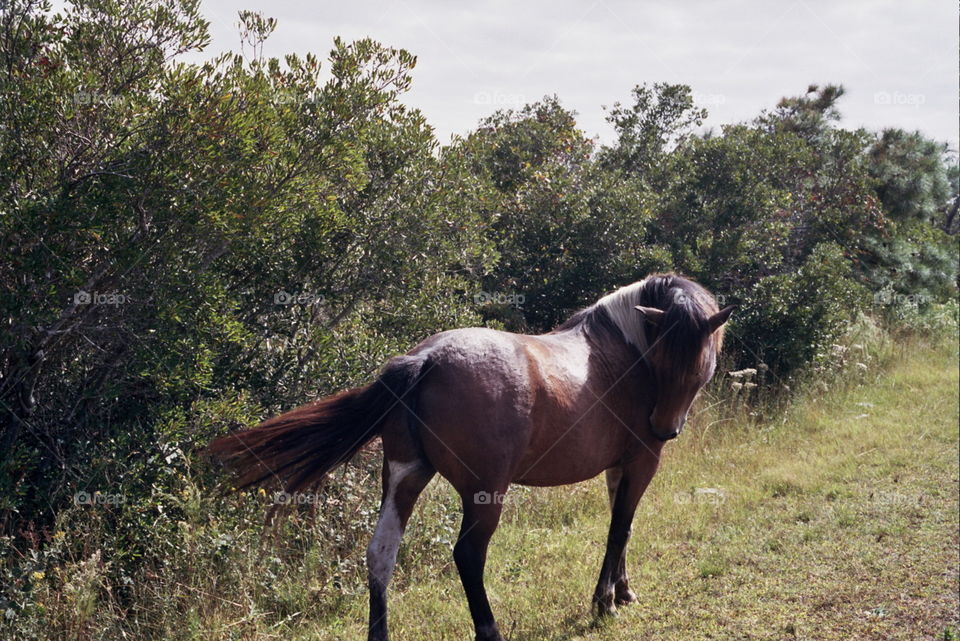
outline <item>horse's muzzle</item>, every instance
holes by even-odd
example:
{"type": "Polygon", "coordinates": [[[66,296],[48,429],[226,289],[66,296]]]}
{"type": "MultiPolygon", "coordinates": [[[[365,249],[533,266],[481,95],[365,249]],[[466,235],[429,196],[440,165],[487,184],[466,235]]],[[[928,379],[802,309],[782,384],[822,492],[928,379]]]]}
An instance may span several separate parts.
{"type": "Polygon", "coordinates": [[[681,432],[686,422],[686,417],[685,415],[678,419],[662,421],[658,424],[664,429],[657,429],[658,422],[654,420],[654,415],[650,416],[650,431],[657,440],[664,442],[675,439],[681,432]]]}
{"type": "Polygon", "coordinates": [[[674,439],[678,436],[680,432],[679,430],[667,435],[662,435],[656,432],[651,430],[652,433],[655,438],[662,442],[666,442],[674,439]]]}

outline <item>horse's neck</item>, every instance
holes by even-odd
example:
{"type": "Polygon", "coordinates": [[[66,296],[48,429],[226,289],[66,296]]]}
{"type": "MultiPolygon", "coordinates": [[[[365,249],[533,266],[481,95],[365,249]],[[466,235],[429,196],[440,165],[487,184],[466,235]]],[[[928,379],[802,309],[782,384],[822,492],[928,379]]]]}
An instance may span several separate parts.
{"type": "Polygon", "coordinates": [[[641,351],[634,345],[626,341],[616,327],[591,327],[569,332],[567,336],[568,340],[581,344],[586,353],[588,376],[585,381],[594,391],[608,396],[622,394],[634,397],[643,393],[637,387],[648,388],[652,386],[652,380],[647,363],[641,351]]]}

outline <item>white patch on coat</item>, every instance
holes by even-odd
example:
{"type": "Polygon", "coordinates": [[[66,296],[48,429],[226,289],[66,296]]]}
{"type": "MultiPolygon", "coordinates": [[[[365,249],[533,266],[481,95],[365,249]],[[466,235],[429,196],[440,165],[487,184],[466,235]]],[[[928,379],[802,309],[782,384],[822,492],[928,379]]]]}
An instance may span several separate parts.
{"type": "Polygon", "coordinates": [[[396,492],[399,484],[420,465],[417,461],[404,462],[388,461],[388,482],[383,503],[374,535],[367,549],[367,557],[368,571],[371,577],[376,579],[385,588],[392,577],[401,538],[404,530],[396,504],[396,492]]]}
{"type": "Polygon", "coordinates": [[[550,351],[551,357],[546,360],[534,357],[541,376],[548,385],[562,389],[576,390],[583,386],[588,381],[590,370],[589,360],[591,355],[590,345],[581,337],[571,341],[571,336],[558,334],[547,334],[534,337],[534,339],[545,345],[550,351]]]}

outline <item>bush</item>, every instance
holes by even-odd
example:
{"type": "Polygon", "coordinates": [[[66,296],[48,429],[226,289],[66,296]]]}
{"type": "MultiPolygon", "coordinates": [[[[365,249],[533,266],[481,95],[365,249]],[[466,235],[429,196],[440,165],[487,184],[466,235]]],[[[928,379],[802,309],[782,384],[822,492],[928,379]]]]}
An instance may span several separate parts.
{"type": "Polygon", "coordinates": [[[744,365],[761,361],[766,363],[774,374],[782,379],[808,364],[843,332],[847,325],[866,306],[867,291],[852,278],[851,267],[839,246],[828,242],[818,245],[796,273],[771,276],[762,279],[743,296],[742,309],[735,317],[730,332],[734,338],[731,345],[744,365]]]}

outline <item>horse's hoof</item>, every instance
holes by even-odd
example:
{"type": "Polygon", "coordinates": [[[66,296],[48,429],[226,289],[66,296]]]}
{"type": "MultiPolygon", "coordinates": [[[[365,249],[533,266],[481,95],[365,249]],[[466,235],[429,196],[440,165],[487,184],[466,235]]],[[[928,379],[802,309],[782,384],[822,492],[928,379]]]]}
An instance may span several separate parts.
{"type": "Polygon", "coordinates": [[[476,632],[475,641],[506,641],[506,639],[502,636],[497,628],[493,627],[492,629],[487,628],[476,632]]]}
{"type": "Polygon", "coordinates": [[[614,595],[612,593],[601,598],[595,599],[594,604],[595,613],[598,618],[617,617],[617,609],[615,603],[614,595]]]}
{"type": "Polygon", "coordinates": [[[596,608],[595,614],[598,621],[608,620],[610,619],[617,618],[619,614],[615,605],[610,607],[596,608]]]}
{"type": "Polygon", "coordinates": [[[616,605],[628,605],[636,603],[638,599],[635,593],[628,588],[621,590],[617,590],[615,602],[616,605]]]}

